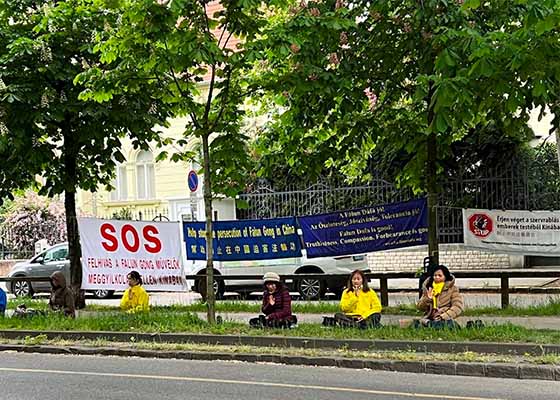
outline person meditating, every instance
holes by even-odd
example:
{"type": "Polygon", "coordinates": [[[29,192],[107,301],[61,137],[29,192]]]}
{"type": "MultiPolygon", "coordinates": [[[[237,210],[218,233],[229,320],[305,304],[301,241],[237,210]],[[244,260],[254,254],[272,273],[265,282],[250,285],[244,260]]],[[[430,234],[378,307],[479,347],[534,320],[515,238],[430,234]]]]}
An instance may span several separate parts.
{"type": "Polygon", "coordinates": [[[380,326],[382,306],[376,293],[370,288],[364,274],[361,270],[356,270],[351,273],[345,289],[342,294],[340,305],[342,313],[336,313],[334,319],[336,325],[346,327],[357,327],[363,329],[380,326]]]}
{"type": "Polygon", "coordinates": [[[417,308],[425,313],[420,321],[421,325],[435,327],[456,327],[455,319],[460,316],[464,308],[464,302],[458,288],[455,284],[455,279],[447,267],[443,265],[439,265],[434,271],[433,275],[425,280],[422,287],[423,294],[417,304],[417,308]]]}
{"type": "Polygon", "coordinates": [[[142,279],[140,274],[136,271],[131,271],[127,276],[129,287],[125,291],[121,299],[120,308],[124,311],[131,313],[140,312],[149,310],[149,296],[145,289],[142,286],[142,279]]]}

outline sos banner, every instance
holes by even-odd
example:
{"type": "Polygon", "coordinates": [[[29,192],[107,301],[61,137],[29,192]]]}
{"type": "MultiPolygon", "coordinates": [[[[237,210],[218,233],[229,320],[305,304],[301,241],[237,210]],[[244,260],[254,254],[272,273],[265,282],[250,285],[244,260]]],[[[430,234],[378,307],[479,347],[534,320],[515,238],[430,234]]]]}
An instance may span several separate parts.
{"type": "Polygon", "coordinates": [[[109,220],[86,218],[78,218],[78,222],[82,249],[82,289],[90,289],[125,290],[128,286],[126,275],[133,270],[138,271],[142,277],[144,289],[151,291],[182,291],[186,289],[184,277],[184,268],[181,256],[182,252],[180,234],[180,226],[178,222],[152,222],[109,220]]]}
{"type": "Polygon", "coordinates": [[[426,198],[405,202],[388,204],[326,214],[298,217],[308,258],[372,252],[426,244],[428,235],[427,222],[427,207],[426,198]]]}
{"type": "MultiPolygon", "coordinates": [[[[229,261],[271,259],[295,257],[301,257],[301,246],[295,223],[297,222],[294,217],[260,220],[216,221],[213,225],[213,240],[214,260],[219,261],[229,261]]],[[[206,260],[205,222],[183,222],[183,233],[186,244],[187,256],[188,260],[206,260]]]]}
{"type": "Polygon", "coordinates": [[[548,211],[522,211],[500,210],[470,209],[463,209],[463,220],[464,242],[466,247],[482,250],[529,255],[560,255],[560,212],[548,211]]]}

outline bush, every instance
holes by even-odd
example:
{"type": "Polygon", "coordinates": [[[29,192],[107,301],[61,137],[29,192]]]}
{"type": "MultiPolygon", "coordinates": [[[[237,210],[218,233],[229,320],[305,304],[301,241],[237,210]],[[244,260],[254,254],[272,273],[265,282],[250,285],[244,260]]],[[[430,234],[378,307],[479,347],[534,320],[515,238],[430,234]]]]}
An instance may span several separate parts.
{"type": "Polygon", "coordinates": [[[27,191],[24,196],[16,198],[11,205],[4,216],[4,220],[1,225],[1,240],[5,250],[11,253],[11,257],[27,257],[34,253],[34,243],[41,239],[46,239],[50,245],[61,242],[66,241],[66,229],[64,203],[58,199],[51,199],[43,197],[32,191],[27,191]]]}

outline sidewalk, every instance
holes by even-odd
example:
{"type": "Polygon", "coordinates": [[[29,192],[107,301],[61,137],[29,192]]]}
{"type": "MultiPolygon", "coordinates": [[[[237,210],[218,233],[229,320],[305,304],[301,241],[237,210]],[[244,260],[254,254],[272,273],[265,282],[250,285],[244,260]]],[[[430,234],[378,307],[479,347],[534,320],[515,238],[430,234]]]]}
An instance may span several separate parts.
{"type": "MultiPolygon", "coordinates": [[[[543,329],[560,330],[560,316],[555,317],[477,317],[459,317],[457,320],[461,326],[465,326],[468,320],[479,319],[483,321],[487,326],[496,325],[511,324],[533,329],[543,329]]],[[[226,321],[248,323],[249,319],[255,317],[257,314],[249,313],[217,313],[226,321]]],[[[385,325],[399,325],[399,321],[404,320],[411,320],[419,316],[393,315],[389,315],[383,314],[381,322],[385,325]]],[[[298,323],[313,323],[320,324],[326,314],[297,314],[298,323]]],[[[196,314],[202,319],[206,319],[206,314],[201,312],[196,314]]]]}

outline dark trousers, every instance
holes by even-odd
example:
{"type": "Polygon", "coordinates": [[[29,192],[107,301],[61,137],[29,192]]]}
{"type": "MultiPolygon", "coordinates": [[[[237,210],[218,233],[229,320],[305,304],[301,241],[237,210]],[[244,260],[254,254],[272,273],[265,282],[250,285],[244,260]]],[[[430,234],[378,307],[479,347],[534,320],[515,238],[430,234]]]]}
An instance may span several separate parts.
{"type": "Polygon", "coordinates": [[[381,326],[380,322],[381,318],[381,313],[375,313],[362,320],[357,320],[360,318],[352,316],[349,316],[343,313],[335,313],[334,320],[337,326],[344,327],[354,327],[362,329],[377,327],[381,326]]]}
{"type": "Polygon", "coordinates": [[[446,320],[432,320],[425,319],[421,320],[414,320],[414,327],[416,328],[427,327],[437,329],[459,329],[460,327],[458,323],[452,319],[446,320]]]}
{"type": "Polygon", "coordinates": [[[266,327],[273,328],[284,328],[284,329],[293,327],[297,322],[297,317],[294,315],[282,320],[271,319],[267,320],[265,315],[261,315],[255,318],[251,318],[249,321],[249,326],[256,328],[262,328],[266,327]]]}

